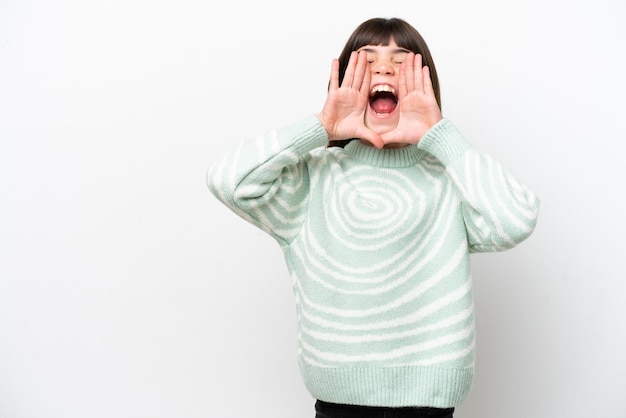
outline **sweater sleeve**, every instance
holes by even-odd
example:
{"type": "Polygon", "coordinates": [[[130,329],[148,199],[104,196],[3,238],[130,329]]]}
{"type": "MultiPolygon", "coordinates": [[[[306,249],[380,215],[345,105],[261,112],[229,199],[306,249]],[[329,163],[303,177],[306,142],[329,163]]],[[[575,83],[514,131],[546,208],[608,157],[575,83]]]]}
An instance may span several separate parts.
{"type": "Polygon", "coordinates": [[[207,183],[210,190],[217,198],[239,216],[270,234],[282,244],[291,241],[300,230],[308,201],[309,182],[306,157],[310,151],[326,145],[328,140],[327,135],[319,121],[313,114],[298,122],[286,127],[268,132],[253,140],[244,141],[216,161],[207,171],[207,183]]]}
{"type": "Polygon", "coordinates": [[[447,173],[457,191],[467,232],[470,252],[481,252],[500,251],[512,248],[530,236],[536,225],[539,207],[539,200],[536,195],[491,157],[475,150],[463,137],[451,121],[444,119],[424,135],[418,146],[437,158],[446,168],[447,173]]]}

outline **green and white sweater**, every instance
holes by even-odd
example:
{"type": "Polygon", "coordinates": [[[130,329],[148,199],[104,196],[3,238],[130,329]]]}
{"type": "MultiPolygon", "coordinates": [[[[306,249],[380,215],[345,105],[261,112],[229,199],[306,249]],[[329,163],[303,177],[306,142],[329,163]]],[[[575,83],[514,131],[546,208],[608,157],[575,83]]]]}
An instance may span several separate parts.
{"type": "Polygon", "coordinates": [[[328,136],[316,117],[312,115],[292,125],[243,142],[208,169],[207,180],[211,192],[238,215],[270,234],[281,246],[292,280],[298,319],[298,357],[304,383],[314,398],[337,403],[376,406],[412,406],[453,407],[461,403],[469,392],[473,378],[475,339],[472,289],[469,261],[469,253],[510,249],[528,237],[534,229],[539,207],[539,199],[496,161],[472,148],[447,118],[429,130],[417,146],[382,150],[353,141],[343,148],[326,148],[328,136]]]}

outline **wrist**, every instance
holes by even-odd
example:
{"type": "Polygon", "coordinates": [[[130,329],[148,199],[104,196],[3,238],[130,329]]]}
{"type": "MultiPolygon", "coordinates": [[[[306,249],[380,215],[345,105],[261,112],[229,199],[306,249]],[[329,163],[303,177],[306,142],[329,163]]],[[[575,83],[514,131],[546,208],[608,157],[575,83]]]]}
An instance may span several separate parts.
{"type": "Polygon", "coordinates": [[[319,112],[316,116],[320,123],[322,127],[326,132],[329,141],[331,141],[340,139],[335,136],[332,132],[333,132],[331,128],[333,124],[330,124],[326,121],[324,117],[323,112],[319,112]]]}

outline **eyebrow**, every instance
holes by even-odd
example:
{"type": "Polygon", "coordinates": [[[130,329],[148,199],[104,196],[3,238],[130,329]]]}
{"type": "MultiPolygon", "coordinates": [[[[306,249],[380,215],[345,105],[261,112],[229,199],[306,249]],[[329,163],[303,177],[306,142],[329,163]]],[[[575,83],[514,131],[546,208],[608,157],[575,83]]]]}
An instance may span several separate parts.
{"type": "MultiPolygon", "coordinates": [[[[403,53],[409,53],[412,52],[408,50],[403,48],[398,48],[391,51],[392,54],[403,53]]],[[[378,51],[371,48],[362,48],[358,50],[361,51],[363,51],[373,53],[377,53],[378,51]]]]}

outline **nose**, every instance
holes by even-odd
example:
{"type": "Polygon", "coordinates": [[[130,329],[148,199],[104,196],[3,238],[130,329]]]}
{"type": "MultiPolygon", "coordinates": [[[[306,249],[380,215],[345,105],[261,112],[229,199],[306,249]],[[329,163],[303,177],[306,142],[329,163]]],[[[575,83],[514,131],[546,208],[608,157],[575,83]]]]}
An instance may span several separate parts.
{"type": "Polygon", "coordinates": [[[395,71],[394,67],[391,63],[383,61],[378,61],[372,64],[372,73],[378,75],[394,75],[395,71]]]}

